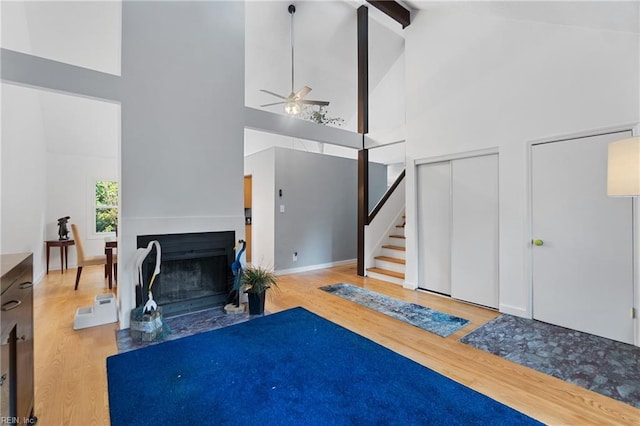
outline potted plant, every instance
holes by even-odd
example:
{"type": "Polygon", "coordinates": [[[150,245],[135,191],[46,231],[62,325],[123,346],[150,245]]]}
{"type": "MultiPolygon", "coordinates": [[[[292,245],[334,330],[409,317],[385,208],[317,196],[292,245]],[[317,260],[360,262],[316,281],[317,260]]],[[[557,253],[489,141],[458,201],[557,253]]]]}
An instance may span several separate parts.
{"type": "Polygon", "coordinates": [[[259,266],[249,265],[243,272],[241,282],[248,297],[250,315],[264,315],[265,296],[266,292],[269,288],[277,288],[277,277],[271,269],[259,266]]]}

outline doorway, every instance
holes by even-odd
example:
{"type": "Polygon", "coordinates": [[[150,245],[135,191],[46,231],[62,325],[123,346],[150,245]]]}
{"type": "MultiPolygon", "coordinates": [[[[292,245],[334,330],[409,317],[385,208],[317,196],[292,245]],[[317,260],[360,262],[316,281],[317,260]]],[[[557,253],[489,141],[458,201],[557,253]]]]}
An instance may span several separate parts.
{"type": "Polygon", "coordinates": [[[418,215],[419,288],[450,296],[457,299],[496,309],[499,303],[499,278],[498,261],[499,257],[498,184],[498,153],[493,153],[466,156],[449,160],[417,165],[418,215]]]}
{"type": "Polygon", "coordinates": [[[607,197],[607,147],[609,143],[631,136],[631,132],[618,132],[531,145],[532,170],[532,235],[533,317],[538,320],[627,343],[633,344],[634,321],[632,315],[634,288],[633,235],[633,204],[630,198],[607,197]]]}

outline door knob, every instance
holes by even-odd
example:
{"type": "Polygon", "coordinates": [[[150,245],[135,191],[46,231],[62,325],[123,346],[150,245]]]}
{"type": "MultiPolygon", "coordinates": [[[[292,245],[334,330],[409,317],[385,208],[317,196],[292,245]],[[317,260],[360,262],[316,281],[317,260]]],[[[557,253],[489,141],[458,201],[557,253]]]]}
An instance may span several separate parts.
{"type": "Polygon", "coordinates": [[[533,241],[533,244],[537,246],[541,246],[545,243],[542,240],[538,239],[537,239],[533,241]]]}

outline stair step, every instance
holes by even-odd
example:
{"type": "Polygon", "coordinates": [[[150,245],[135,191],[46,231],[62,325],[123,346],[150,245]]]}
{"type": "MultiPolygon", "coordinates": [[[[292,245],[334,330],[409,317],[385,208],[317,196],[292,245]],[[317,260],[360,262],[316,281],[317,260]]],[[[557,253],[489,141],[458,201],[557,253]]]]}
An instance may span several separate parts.
{"type": "Polygon", "coordinates": [[[387,256],[381,255],[383,256],[377,256],[374,258],[375,262],[374,266],[380,269],[401,273],[405,273],[405,260],[401,257],[393,257],[387,256]]]}
{"type": "Polygon", "coordinates": [[[367,271],[389,276],[400,279],[404,280],[406,274],[402,273],[383,269],[382,268],[372,267],[373,268],[368,268],[367,271]]]}
{"type": "MultiPolygon", "coordinates": [[[[398,245],[384,245],[381,247],[381,251],[380,255],[389,257],[394,258],[402,259],[406,259],[406,251],[404,246],[398,245]]],[[[375,266],[380,266],[379,264],[375,266]]]]}
{"type": "Polygon", "coordinates": [[[383,245],[382,248],[384,249],[397,250],[402,251],[406,251],[406,248],[402,246],[392,245],[383,245]]]}
{"type": "Polygon", "coordinates": [[[381,256],[375,256],[374,259],[383,261],[395,263],[404,265],[406,263],[404,259],[394,258],[395,257],[381,256]]]}
{"type": "Polygon", "coordinates": [[[396,235],[390,235],[388,240],[387,243],[391,245],[398,246],[406,246],[406,240],[404,236],[396,235]]]}

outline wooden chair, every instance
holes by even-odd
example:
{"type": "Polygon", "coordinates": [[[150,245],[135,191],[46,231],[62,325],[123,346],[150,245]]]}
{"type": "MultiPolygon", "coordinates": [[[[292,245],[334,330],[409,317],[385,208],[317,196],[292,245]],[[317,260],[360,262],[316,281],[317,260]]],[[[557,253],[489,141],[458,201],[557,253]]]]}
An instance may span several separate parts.
{"type": "MultiPolygon", "coordinates": [[[[83,267],[87,266],[102,265],[107,265],[106,255],[91,256],[91,257],[86,256],[84,250],[83,241],[79,232],[77,224],[71,224],[72,233],[74,237],[77,254],[77,272],[75,284],[75,290],[77,290],[83,267]]],[[[113,254],[113,262],[114,268],[117,264],[117,255],[113,254]]],[[[107,273],[106,269],[104,273],[107,273]]]]}

